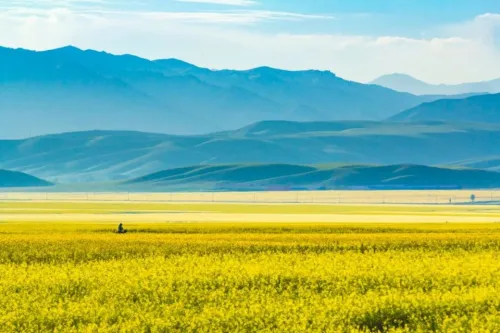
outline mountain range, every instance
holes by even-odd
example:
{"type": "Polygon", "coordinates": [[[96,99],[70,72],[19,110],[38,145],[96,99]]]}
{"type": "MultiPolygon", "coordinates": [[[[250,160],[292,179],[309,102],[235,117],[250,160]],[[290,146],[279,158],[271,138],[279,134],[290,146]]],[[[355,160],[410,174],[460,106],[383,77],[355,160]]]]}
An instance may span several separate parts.
{"type": "Polygon", "coordinates": [[[377,166],[353,165],[316,167],[312,166],[278,164],[263,164],[259,165],[234,165],[196,166],[167,170],[152,174],[125,182],[129,187],[138,189],[145,188],[187,190],[222,190],[241,191],[245,190],[322,189],[362,188],[369,189],[387,188],[392,189],[445,188],[491,188],[500,187],[500,173],[482,170],[464,169],[440,168],[415,165],[399,165],[377,166]]]}
{"type": "Polygon", "coordinates": [[[438,122],[381,122],[365,121],[317,122],[263,121],[235,130],[202,135],[169,135],[138,132],[108,131],[77,132],[43,136],[19,140],[0,140],[0,168],[21,171],[52,181],[61,183],[114,181],[129,179],[168,169],[200,165],[243,164],[255,163],[262,164],[276,163],[285,164],[314,165],[337,163],[386,165],[390,164],[463,165],[475,167],[480,163],[490,170],[500,170],[500,132],[500,123],[494,124],[438,122]]]}
{"type": "Polygon", "coordinates": [[[209,70],[175,59],[156,60],[152,61],[129,55],[119,56],[91,50],[84,51],[74,47],[65,47],[60,49],[38,52],[21,49],[0,48],[0,128],[1,138],[20,138],[53,133],[93,130],[127,130],[179,134],[199,134],[237,128],[262,120],[315,121],[356,120],[381,120],[418,105],[439,99],[444,96],[419,96],[399,92],[376,85],[367,85],[345,80],[328,71],[289,71],[263,67],[247,70],[209,70]]]}
{"type": "MultiPolygon", "coordinates": [[[[281,164],[232,164],[226,165],[195,166],[165,170],[129,180],[104,183],[92,186],[92,190],[145,191],[240,191],[299,190],[364,189],[425,189],[496,188],[500,187],[500,173],[496,172],[466,168],[454,168],[432,167],[417,165],[389,165],[385,166],[369,165],[346,165],[316,166],[281,164]]],[[[71,188],[66,185],[56,185],[24,173],[0,170],[0,188],[6,189],[23,188],[54,187],[45,191],[66,191],[71,188]]],[[[85,188],[75,187],[80,190],[85,188]]]]}
{"type": "Polygon", "coordinates": [[[397,91],[410,93],[416,95],[456,95],[474,93],[478,94],[493,93],[500,93],[500,79],[497,79],[489,81],[451,85],[440,84],[438,85],[430,84],[405,74],[394,73],[396,74],[383,75],[370,83],[373,84],[388,88],[397,91]]]}
{"type": "MultiPolygon", "coordinates": [[[[383,77],[368,85],[345,80],[328,71],[289,71],[265,67],[246,70],[209,70],[175,59],[149,60],[129,55],[118,56],[103,52],[67,47],[41,52],[18,49],[0,48],[0,168],[16,172],[1,171],[0,184],[42,186],[51,184],[40,179],[56,183],[118,183],[135,179],[137,184],[156,184],[171,185],[171,181],[192,187],[192,179],[213,182],[234,182],[233,176],[243,174],[245,183],[252,183],[253,174],[257,185],[284,184],[281,180],[301,185],[301,180],[318,185],[331,184],[332,179],[346,186],[361,185],[361,179],[397,185],[399,179],[424,185],[423,174],[431,177],[459,175],[455,169],[426,168],[417,165],[474,168],[500,172],[500,109],[500,80],[460,86],[433,86],[404,75],[392,75],[383,77]],[[413,93],[399,92],[391,89],[407,90],[413,93]],[[179,174],[179,179],[164,175],[179,174]],[[207,178],[190,178],[196,174],[207,178]]],[[[484,174],[476,173],[479,180],[484,174]]]]}

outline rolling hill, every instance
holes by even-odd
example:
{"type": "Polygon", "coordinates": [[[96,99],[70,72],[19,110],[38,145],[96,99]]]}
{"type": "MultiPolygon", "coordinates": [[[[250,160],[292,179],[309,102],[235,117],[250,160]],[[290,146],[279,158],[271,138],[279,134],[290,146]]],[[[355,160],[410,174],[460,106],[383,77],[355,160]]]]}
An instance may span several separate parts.
{"type": "Polygon", "coordinates": [[[376,189],[380,188],[405,189],[412,188],[477,188],[494,188],[500,186],[500,173],[481,170],[440,168],[414,165],[369,166],[355,165],[319,168],[310,166],[278,164],[265,164],[261,165],[238,165],[198,166],[167,170],[159,172],[125,182],[124,185],[140,188],[163,188],[178,189],[245,190],[292,189],[334,189],[356,187],[376,189]]]}
{"type": "Polygon", "coordinates": [[[43,136],[20,140],[0,140],[0,168],[21,171],[59,183],[96,182],[135,178],[163,170],[199,165],[244,164],[252,163],[267,164],[277,163],[284,164],[316,165],[334,163],[387,165],[392,164],[455,165],[463,161],[478,160],[500,155],[500,146],[493,143],[500,142],[500,124],[468,124],[436,122],[409,123],[403,122],[373,122],[367,121],[317,122],[264,121],[235,130],[203,135],[182,136],[139,132],[105,131],[77,132],[43,136]]]}
{"type": "Polygon", "coordinates": [[[460,161],[457,162],[456,165],[459,165],[472,168],[481,169],[487,169],[493,171],[500,172],[500,156],[488,156],[483,158],[475,159],[471,159],[460,161]]]}
{"type": "Polygon", "coordinates": [[[485,95],[475,96],[463,99],[445,99],[423,104],[411,109],[402,112],[390,118],[394,121],[447,121],[452,122],[456,121],[465,122],[492,123],[500,123],[500,94],[485,95]]]}
{"type": "Polygon", "coordinates": [[[84,51],[73,47],[65,47],[59,49],[37,52],[20,49],[0,48],[0,132],[3,138],[17,138],[54,133],[93,130],[128,130],[180,134],[193,134],[232,129],[263,120],[326,121],[352,119],[380,120],[422,103],[437,100],[439,96],[416,96],[395,91],[375,85],[368,85],[347,81],[327,71],[288,71],[264,67],[244,71],[228,70],[213,71],[174,59],[152,61],[129,55],[118,56],[91,50],[84,51]]]}
{"type": "Polygon", "coordinates": [[[430,84],[419,80],[411,76],[404,74],[394,73],[396,74],[384,75],[371,82],[371,83],[401,92],[405,92],[417,95],[456,95],[474,93],[484,94],[487,93],[500,93],[500,79],[488,81],[453,85],[446,85],[442,84],[438,85],[430,84]]]}
{"type": "Polygon", "coordinates": [[[38,178],[29,175],[24,173],[4,170],[0,170],[0,188],[26,187],[44,187],[53,185],[53,184],[38,178]]]}

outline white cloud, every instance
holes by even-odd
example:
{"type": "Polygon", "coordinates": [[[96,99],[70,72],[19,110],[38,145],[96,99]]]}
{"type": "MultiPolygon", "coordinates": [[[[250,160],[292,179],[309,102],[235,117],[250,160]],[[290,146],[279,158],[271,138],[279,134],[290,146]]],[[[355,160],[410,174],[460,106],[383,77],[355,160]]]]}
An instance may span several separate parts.
{"type": "Polygon", "coordinates": [[[107,5],[113,3],[109,0],[11,0],[4,3],[0,3],[0,8],[44,8],[65,7],[69,8],[70,7],[76,8],[81,7],[94,7],[97,5],[107,5]]]}
{"type": "Polygon", "coordinates": [[[251,6],[257,4],[257,2],[252,0],[174,0],[178,2],[195,3],[201,3],[212,4],[221,5],[240,6],[251,6]]]}
{"type": "Polygon", "coordinates": [[[430,82],[440,82],[453,83],[489,79],[500,77],[500,54],[492,36],[498,36],[498,14],[485,14],[455,27],[439,38],[410,38],[395,36],[370,37],[357,35],[268,33],[261,32],[247,25],[270,20],[299,20],[320,19],[325,17],[255,10],[212,12],[124,12],[97,9],[75,10],[66,8],[44,9],[18,8],[0,11],[0,45],[43,50],[70,44],[85,48],[104,50],[115,53],[130,53],[149,58],[164,58],[175,57],[211,68],[248,68],[263,65],[292,69],[329,69],[343,77],[365,82],[386,73],[401,72],[410,74],[430,82]]]}
{"type": "MultiPolygon", "coordinates": [[[[48,9],[32,7],[15,7],[4,10],[4,13],[0,13],[0,18],[9,19],[22,18],[27,16],[40,18],[41,19],[51,17],[56,13],[66,13],[66,15],[76,18],[89,14],[95,15],[97,17],[105,17],[112,22],[118,19],[135,21],[142,20],[146,21],[151,20],[155,21],[170,22],[175,21],[189,23],[216,24],[220,23],[243,24],[251,24],[266,21],[297,21],[317,19],[332,19],[333,17],[321,15],[313,15],[287,12],[258,10],[209,11],[194,12],[166,12],[160,11],[156,12],[152,11],[120,11],[104,8],[96,8],[90,7],[75,9],[67,7],[56,7],[48,9]]],[[[122,21],[125,26],[127,21],[122,21]]],[[[146,25],[151,24],[151,22],[146,22],[146,25]]]]}
{"type": "Polygon", "coordinates": [[[444,34],[462,36],[466,38],[475,39],[479,39],[486,42],[491,42],[496,36],[500,35],[500,14],[486,13],[487,14],[480,15],[469,21],[445,27],[444,34]]]}
{"type": "Polygon", "coordinates": [[[136,16],[138,15],[147,18],[159,21],[177,21],[189,23],[221,23],[244,24],[250,24],[265,21],[298,21],[310,19],[326,19],[330,17],[315,15],[307,15],[294,13],[273,11],[253,10],[246,10],[244,11],[208,12],[145,12],[138,14],[135,13],[130,15],[136,16]]]}

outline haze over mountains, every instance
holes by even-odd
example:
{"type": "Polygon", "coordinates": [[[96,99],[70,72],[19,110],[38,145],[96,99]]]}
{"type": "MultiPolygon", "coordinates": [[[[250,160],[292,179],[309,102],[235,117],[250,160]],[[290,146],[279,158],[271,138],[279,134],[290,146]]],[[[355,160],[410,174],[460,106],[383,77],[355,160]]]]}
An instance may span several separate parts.
{"type": "Polygon", "coordinates": [[[321,121],[344,120],[381,120],[423,103],[438,99],[443,96],[416,96],[373,85],[367,85],[344,80],[327,71],[288,71],[264,67],[243,71],[227,70],[213,71],[173,59],[151,61],[128,55],[118,56],[90,50],[84,51],[71,46],[44,52],[37,52],[20,49],[0,48],[0,138],[17,138],[54,133],[89,130],[134,130],[175,134],[201,134],[222,130],[230,130],[263,120],[321,121]]]}
{"type": "Polygon", "coordinates": [[[198,165],[247,164],[251,163],[268,164],[273,163],[311,165],[338,163],[345,164],[378,164],[465,165],[475,167],[475,163],[480,163],[490,170],[500,170],[500,124],[460,124],[437,122],[407,123],[358,121],[350,122],[315,122],[307,123],[280,121],[264,121],[237,130],[205,135],[181,136],[135,132],[93,131],[44,136],[21,140],[0,140],[0,168],[22,171],[48,180],[65,183],[82,182],[98,182],[133,178],[168,169],[198,165]]]}
{"type": "MultiPolygon", "coordinates": [[[[393,75],[380,78],[375,83],[424,95],[418,96],[375,85],[368,85],[344,80],[327,71],[288,71],[264,67],[243,71],[206,69],[174,59],[152,61],[129,55],[117,56],[102,52],[66,47],[45,52],[0,48],[0,168],[30,174],[4,173],[4,178],[15,179],[17,184],[49,185],[41,178],[57,183],[121,182],[137,178],[137,183],[144,184],[193,186],[198,180],[234,182],[233,172],[242,172],[247,177],[260,174],[254,181],[263,186],[274,184],[330,184],[333,178],[338,184],[361,186],[370,183],[397,184],[401,181],[424,185],[426,177],[449,177],[454,181],[461,174],[449,169],[415,167],[415,165],[468,167],[500,172],[500,93],[500,81],[456,86],[432,86],[407,76],[393,75]],[[181,178],[146,181],[142,178],[168,174],[184,170],[181,178]],[[204,179],[192,178],[193,173],[204,175],[204,179]]],[[[465,176],[477,179],[496,181],[489,173],[475,173],[470,170],[465,176]]],[[[471,179],[464,179],[462,183],[472,185],[471,179]]]]}
{"type": "Polygon", "coordinates": [[[482,123],[500,123],[500,94],[485,95],[475,96],[463,99],[444,99],[422,104],[414,108],[407,110],[392,117],[390,119],[396,121],[447,121],[451,122],[462,121],[482,123]]]}
{"type": "Polygon", "coordinates": [[[385,75],[374,80],[371,83],[397,91],[410,93],[416,95],[455,95],[475,93],[479,94],[483,93],[500,93],[500,79],[497,79],[489,81],[470,83],[466,83],[454,85],[443,85],[445,84],[436,85],[430,84],[417,79],[411,76],[404,74],[395,73],[393,74],[385,75]]]}

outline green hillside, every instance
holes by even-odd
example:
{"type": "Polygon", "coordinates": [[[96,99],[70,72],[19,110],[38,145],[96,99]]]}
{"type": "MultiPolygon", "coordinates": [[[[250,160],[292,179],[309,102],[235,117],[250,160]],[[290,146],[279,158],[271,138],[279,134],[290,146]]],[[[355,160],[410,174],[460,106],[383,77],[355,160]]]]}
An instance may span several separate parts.
{"type": "Polygon", "coordinates": [[[481,170],[461,168],[444,168],[410,165],[369,166],[359,165],[328,167],[318,167],[298,165],[282,164],[237,165],[201,166],[166,170],[128,181],[121,184],[135,188],[149,188],[199,190],[252,190],[285,189],[333,189],[358,187],[375,188],[437,188],[441,187],[480,188],[500,188],[500,173],[481,170]]]}
{"type": "Polygon", "coordinates": [[[462,99],[444,99],[422,104],[402,112],[390,118],[392,121],[456,121],[467,122],[490,123],[500,123],[500,94],[493,94],[489,95],[482,95],[470,97],[462,99]]]}
{"type": "Polygon", "coordinates": [[[0,140],[0,168],[25,172],[57,183],[95,182],[131,179],[163,170],[200,165],[247,164],[251,163],[270,164],[328,165],[341,163],[348,164],[378,164],[460,165],[464,161],[475,161],[500,155],[500,146],[493,143],[500,142],[500,124],[460,124],[437,122],[405,123],[352,121],[348,122],[307,122],[268,121],[256,123],[238,130],[195,136],[180,136],[135,132],[98,131],[69,133],[36,137],[23,140],[0,140]]]}
{"type": "Polygon", "coordinates": [[[40,187],[51,186],[52,184],[48,182],[38,178],[29,175],[24,173],[4,170],[0,170],[0,188],[25,187],[40,187]]]}
{"type": "Polygon", "coordinates": [[[488,169],[488,170],[500,172],[500,156],[491,156],[487,157],[478,159],[472,159],[460,161],[455,164],[463,166],[467,167],[481,169],[488,169]]]}

